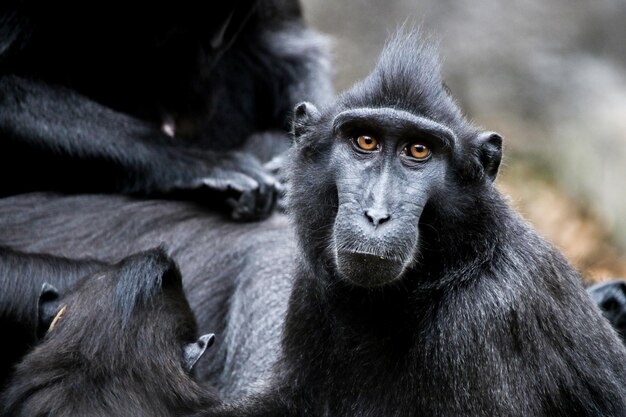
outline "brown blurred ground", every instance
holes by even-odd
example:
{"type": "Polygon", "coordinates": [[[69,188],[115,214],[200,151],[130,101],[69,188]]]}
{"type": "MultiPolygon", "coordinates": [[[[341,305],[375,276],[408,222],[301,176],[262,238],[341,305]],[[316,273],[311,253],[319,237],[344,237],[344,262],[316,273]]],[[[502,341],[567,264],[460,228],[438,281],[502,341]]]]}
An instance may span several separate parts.
{"type": "Polygon", "coordinates": [[[548,178],[537,175],[536,170],[528,163],[517,161],[504,166],[497,184],[499,189],[510,198],[511,204],[538,230],[541,235],[553,243],[578,269],[589,282],[596,282],[618,277],[626,277],[626,255],[612,244],[610,235],[592,211],[569,196],[548,178]]]}

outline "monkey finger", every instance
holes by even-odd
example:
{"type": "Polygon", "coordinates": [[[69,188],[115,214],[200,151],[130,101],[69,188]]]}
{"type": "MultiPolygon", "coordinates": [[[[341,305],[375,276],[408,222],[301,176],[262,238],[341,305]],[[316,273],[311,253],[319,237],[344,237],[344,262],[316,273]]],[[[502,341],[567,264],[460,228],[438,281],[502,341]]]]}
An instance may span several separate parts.
{"type": "Polygon", "coordinates": [[[253,190],[259,187],[259,183],[249,176],[238,172],[228,172],[221,170],[215,175],[210,177],[205,177],[201,179],[201,184],[212,189],[220,191],[227,191],[231,190],[237,192],[242,193],[253,190]]]}

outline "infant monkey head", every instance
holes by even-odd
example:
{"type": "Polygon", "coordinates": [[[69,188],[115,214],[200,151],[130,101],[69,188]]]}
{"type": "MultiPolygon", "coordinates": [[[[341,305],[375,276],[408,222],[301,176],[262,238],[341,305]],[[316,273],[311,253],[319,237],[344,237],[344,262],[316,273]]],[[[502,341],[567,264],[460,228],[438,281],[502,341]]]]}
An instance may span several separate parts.
{"type": "Polygon", "coordinates": [[[211,401],[212,396],[201,388],[193,379],[192,367],[214,340],[214,335],[197,336],[196,321],[184,294],[180,273],[174,262],[159,248],[128,257],[117,264],[83,279],[61,297],[52,286],[45,284],[39,301],[41,343],[18,365],[10,387],[4,396],[5,413],[16,416],[39,415],[102,415],[164,416],[184,412],[211,401]]]}

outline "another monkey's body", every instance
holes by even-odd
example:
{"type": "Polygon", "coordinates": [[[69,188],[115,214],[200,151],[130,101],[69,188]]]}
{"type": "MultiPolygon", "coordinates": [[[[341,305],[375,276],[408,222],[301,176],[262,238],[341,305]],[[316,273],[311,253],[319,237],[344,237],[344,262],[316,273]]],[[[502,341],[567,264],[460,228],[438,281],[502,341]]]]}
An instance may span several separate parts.
{"type": "Polygon", "coordinates": [[[0,175],[11,180],[0,183],[0,196],[39,191],[118,193],[192,199],[219,209],[228,203],[235,218],[252,220],[268,216],[273,209],[280,186],[264,164],[288,148],[288,115],[295,104],[304,99],[326,101],[332,94],[323,40],[304,25],[298,0],[236,0],[231,2],[185,3],[166,2],[139,8],[115,1],[85,4],[74,0],[36,1],[6,0],[0,4],[0,175]]]}
{"type": "MultiPolygon", "coordinates": [[[[208,213],[202,205],[185,204],[169,201],[145,201],[113,196],[60,196],[40,194],[30,194],[0,199],[0,243],[29,252],[38,252],[83,259],[98,259],[111,263],[116,262],[130,254],[150,249],[163,242],[180,267],[189,303],[197,316],[200,333],[216,333],[216,343],[195,367],[198,379],[216,384],[223,399],[237,398],[253,390],[267,378],[279,352],[281,326],[284,320],[296,251],[292,231],[285,216],[275,216],[263,222],[247,223],[232,223],[226,217],[208,213]],[[41,215],[37,222],[35,210],[41,215]]],[[[23,309],[27,308],[16,301],[20,298],[28,305],[33,304],[27,294],[40,291],[41,283],[38,279],[31,282],[24,276],[9,275],[14,281],[16,298],[9,306],[16,304],[23,309]]],[[[24,326],[30,323],[23,317],[19,324],[24,326]]],[[[66,286],[55,283],[61,291],[66,286]]],[[[16,318],[11,314],[7,320],[16,318]]]]}

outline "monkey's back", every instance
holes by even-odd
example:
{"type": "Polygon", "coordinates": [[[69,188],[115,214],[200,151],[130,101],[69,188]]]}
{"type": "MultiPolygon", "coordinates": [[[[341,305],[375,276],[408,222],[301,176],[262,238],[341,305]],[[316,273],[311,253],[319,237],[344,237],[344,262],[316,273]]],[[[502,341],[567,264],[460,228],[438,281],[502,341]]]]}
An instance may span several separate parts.
{"type": "Polygon", "coordinates": [[[259,387],[267,378],[279,351],[280,334],[291,286],[292,268],[294,264],[295,240],[286,216],[276,215],[261,223],[236,223],[197,204],[162,200],[143,200],[111,195],[62,196],[53,194],[35,193],[0,199],[0,244],[24,251],[45,253],[73,258],[92,258],[108,262],[116,262],[129,254],[163,245],[180,266],[186,294],[198,320],[199,331],[216,333],[216,344],[196,366],[198,378],[216,385],[225,399],[236,398],[259,387]]]}

